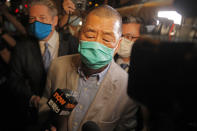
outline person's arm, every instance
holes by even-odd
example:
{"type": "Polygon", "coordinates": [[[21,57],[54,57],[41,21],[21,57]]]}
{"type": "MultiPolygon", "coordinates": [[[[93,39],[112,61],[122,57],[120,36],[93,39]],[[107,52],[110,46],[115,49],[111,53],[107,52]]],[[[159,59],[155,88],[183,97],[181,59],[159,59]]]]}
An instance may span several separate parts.
{"type": "Polygon", "coordinates": [[[0,37],[1,41],[0,43],[1,44],[0,47],[1,45],[0,54],[1,58],[5,61],[4,62],[8,64],[10,60],[10,54],[11,54],[9,50],[6,48],[5,43],[2,43],[1,42],[3,42],[2,39],[4,39],[12,48],[12,44],[14,47],[15,41],[15,40],[9,37],[9,35],[4,32],[3,31],[0,27],[0,35],[1,39],[0,37]]]}
{"type": "Polygon", "coordinates": [[[1,5],[0,8],[0,10],[5,17],[9,20],[20,33],[24,35],[26,34],[26,30],[24,26],[12,15],[10,14],[8,10],[6,5],[1,5]]]}
{"type": "Polygon", "coordinates": [[[72,14],[75,10],[76,9],[75,4],[71,1],[73,0],[64,0],[63,5],[64,11],[65,9],[66,14],[72,14]]]}
{"type": "Polygon", "coordinates": [[[150,116],[148,115],[150,115],[148,110],[147,107],[142,104],[138,104],[140,105],[140,113],[142,114],[140,114],[142,118],[142,129],[140,130],[145,131],[149,131],[150,130],[149,127],[149,122],[148,124],[150,116]]]}
{"type": "Polygon", "coordinates": [[[62,5],[64,9],[65,13],[66,12],[60,19],[59,26],[62,27],[66,24],[67,24],[68,20],[69,14],[71,15],[75,10],[75,6],[73,2],[71,1],[73,0],[64,0],[63,4],[62,5]]]}
{"type": "Polygon", "coordinates": [[[3,60],[8,64],[10,60],[10,51],[6,48],[4,48],[4,49],[0,51],[0,55],[3,60]]]}
{"type": "Polygon", "coordinates": [[[46,85],[44,89],[44,91],[39,103],[38,113],[39,115],[39,124],[43,125],[47,123],[46,122],[50,119],[51,116],[50,115],[50,109],[48,105],[47,106],[47,101],[48,101],[52,94],[53,90],[51,86],[52,72],[51,68],[53,67],[53,62],[52,60],[50,67],[48,71],[48,73],[46,81],[46,85]]]}
{"type": "Polygon", "coordinates": [[[16,43],[15,39],[8,34],[6,33],[5,33],[0,36],[8,43],[10,47],[14,47],[16,44],[16,43]]]}
{"type": "Polygon", "coordinates": [[[29,105],[29,102],[32,95],[33,97],[33,92],[31,91],[31,87],[28,80],[28,77],[25,71],[26,63],[26,58],[25,60],[26,55],[25,54],[26,48],[23,48],[23,45],[25,44],[27,44],[26,41],[22,41],[26,43],[23,44],[21,42],[17,44],[12,53],[10,63],[10,68],[9,85],[12,92],[17,98],[18,99],[24,102],[23,104],[29,105]]]}
{"type": "Polygon", "coordinates": [[[128,98],[127,98],[123,101],[127,102],[125,103],[124,112],[123,111],[122,115],[118,124],[114,131],[135,131],[137,126],[137,113],[139,109],[139,107],[136,103],[136,102],[128,98]]]}
{"type": "Polygon", "coordinates": [[[70,15],[66,14],[62,16],[61,15],[59,22],[59,27],[61,28],[65,26],[63,25],[66,25],[68,20],[68,16],[70,15]]]}
{"type": "Polygon", "coordinates": [[[57,129],[62,131],[67,130],[67,124],[68,119],[67,117],[58,115],[50,109],[47,103],[47,102],[52,95],[52,93],[58,88],[53,85],[52,87],[52,82],[55,77],[56,79],[56,70],[55,63],[58,61],[53,60],[51,63],[51,65],[48,72],[46,84],[44,91],[39,104],[39,124],[44,125],[50,125],[53,130],[55,131],[57,129]]]}

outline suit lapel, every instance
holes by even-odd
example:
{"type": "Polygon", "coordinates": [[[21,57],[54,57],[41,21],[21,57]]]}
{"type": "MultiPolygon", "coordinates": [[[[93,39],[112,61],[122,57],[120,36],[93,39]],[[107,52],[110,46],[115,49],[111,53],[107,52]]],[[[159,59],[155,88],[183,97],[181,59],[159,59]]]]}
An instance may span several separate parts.
{"type": "MultiPolygon", "coordinates": [[[[67,82],[66,83],[66,87],[68,87],[68,89],[75,91],[76,91],[78,87],[79,75],[77,72],[77,70],[81,62],[80,60],[80,56],[77,56],[73,58],[71,63],[72,69],[71,71],[67,73],[66,78],[67,82]]],[[[72,130],[72,122],[74,113],[72,112],[69,117],[68,124],[68,129],[71,130],[72,130]]]]}
{"type": "Polygon", "coordinates": [[[32,38],[33,42],[36,42],[34,43],[33,44],[33,48],[35,49],[32,49],[33,56],[35,59],[36,60],[37,60],[40,65],[41,68],[42,66],[42,70],[46,70],[44,68],[43,61],[40,49],[39,42],[37,40],[33,39],[32,38]]]}
{"type": "Polygon", "coordinates": [[[66,85],[65,85],[67,89],[69,89],[75,91],[77,90],[78,86],[79,74],[77,72],[79,66],[81,62],[80,60],[80,56],[78,55],[77,55],[73,57],[71,61],[69,61],[71,65],[71,67],[70,72],[69,70],[66,74],[66,79],[65,77],[66,81],[66,85]]]}
{"type": "Polygon", "coordinates": [[[69,71],[71,72],[67,72],[66,77],[67,82],[66,83],[66,87],[71,90],[76,91],[78,86],[78,82],[79,76],[77,72],[78,71],[69,71]]]}
{"type": "MultiPolygon", "coordinates": [[[[79,76],[76,71],[72,71],[67,73],[66,78],[68,81],[67,80],[67,85],[65,85],[69,88],[68,89],[75,91],[76,91],[78,86],[78,82],[79,76]]],[[[68,129],[71,130],[72,130],[72,125],[73,113],[71,113],[69,118],[68,121],[68,129]]]]}

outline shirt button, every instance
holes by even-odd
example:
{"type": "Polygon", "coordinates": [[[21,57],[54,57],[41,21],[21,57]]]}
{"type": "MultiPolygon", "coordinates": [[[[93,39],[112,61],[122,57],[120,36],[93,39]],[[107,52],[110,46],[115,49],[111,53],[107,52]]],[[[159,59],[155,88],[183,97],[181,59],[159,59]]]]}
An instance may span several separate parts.
{"type": "Polygon", "coordinates": [[[100,82],[96,82],[98,83],[95,85],[99,86],[100,84],[100,82]]]}
{"type": "Polygon", "coordinates": [[[83,108],[83,106],[81,105],[79,105],[80,110],[84,109],[83,108]]]}
{"type": "Polygon", "coordinates": [[[76,112],[80,112],[79,104],[75,109],[76,112]]]}
{"type": "Polygon", "coordinates": [[[84,91],[87,91],[87,88],[84,88],[84,91]]]}
{"type": "Polygon", "coordinates": [[[74,122],[74,126],[78,126],[78,123],[76,122],[74,122]]]}

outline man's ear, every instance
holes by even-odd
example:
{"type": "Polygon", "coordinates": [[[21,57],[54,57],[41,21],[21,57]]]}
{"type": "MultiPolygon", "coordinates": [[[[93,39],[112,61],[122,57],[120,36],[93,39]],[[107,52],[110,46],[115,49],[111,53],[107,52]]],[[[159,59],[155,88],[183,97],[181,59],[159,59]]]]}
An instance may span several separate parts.
{"type": "Polygon", "coordinates": [[[55,28],[57,26],[58,22],[58,16],[54,16],[53,19],[53,24],[52,24],[55,28]]]}
{"type": "Polygon", "coordinates": [[[122,37],[119,38],[121,39],[119,39],[115,48],[114,55],[115,56],[118,51],[120,47],[120,44],[122,40],[122,37]]]}

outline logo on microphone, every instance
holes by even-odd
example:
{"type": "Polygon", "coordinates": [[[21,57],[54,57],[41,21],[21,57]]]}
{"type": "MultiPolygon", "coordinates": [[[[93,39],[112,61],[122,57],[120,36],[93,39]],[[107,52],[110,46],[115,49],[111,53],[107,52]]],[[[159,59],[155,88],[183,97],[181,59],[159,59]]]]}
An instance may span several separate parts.
{"type": "Polygon", "coordinates": [[[78,103],[74,96],[72,96],[72,91],[67,89],[63,90],[61,89],[57,89],[52,95],[50,99],[49,99],[47,103],[50,108],[56,113],[60,115],[64,115],[66,116],[70,114],[70,113],[75,107],[78,103]]]}

